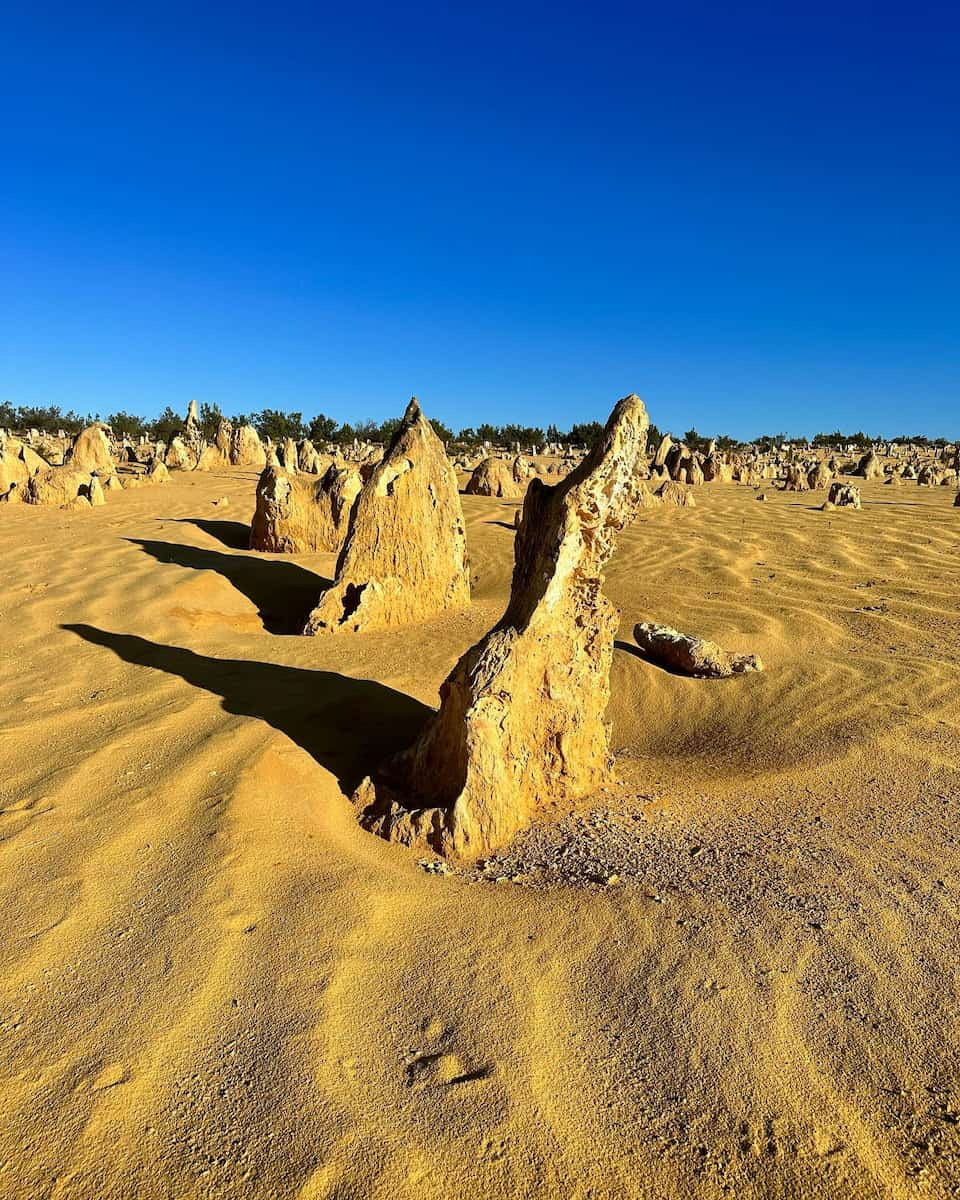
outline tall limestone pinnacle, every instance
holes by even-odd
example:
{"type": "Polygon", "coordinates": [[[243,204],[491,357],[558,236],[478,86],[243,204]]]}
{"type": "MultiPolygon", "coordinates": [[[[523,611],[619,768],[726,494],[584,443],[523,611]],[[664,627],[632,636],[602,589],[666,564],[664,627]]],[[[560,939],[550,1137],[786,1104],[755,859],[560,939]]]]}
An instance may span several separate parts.
{"type": "Polygon", "coordinates": [[[322,594],[305,627],[304,633],[355,632],[418,621],[469,603],[469,581],[464,524],[456,477],[443,445],[413,397],[381,461],[373,469],[354,503],[332,586],[322,594]]]}
{"type": "Polygon", "coordinates": [[[506,842],[544,803],[572,801],[595,790],[609,774],[609,738],[604,721],[618,611],[602,593],[602,568],[612,554],[618,532],[634,518],[642,499],[648,417],[642,401],[632,394],[615,405],[601,441],[574,472],[551,487],[536,477],[528,488],[516,541],[511,597],[502,620],[461,658],[441,688],[441,707],[412,746],[383,766],[355,795],[363,825],[389,839],[428,845],[439,852],[474,857],[506,842]]]}

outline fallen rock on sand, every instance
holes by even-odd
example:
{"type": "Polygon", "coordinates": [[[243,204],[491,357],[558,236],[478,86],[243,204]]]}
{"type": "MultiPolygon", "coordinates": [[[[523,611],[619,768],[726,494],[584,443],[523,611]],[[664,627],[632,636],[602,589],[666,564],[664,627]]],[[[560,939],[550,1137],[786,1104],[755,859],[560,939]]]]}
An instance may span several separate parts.
{"type": "Polygon", "coordinates": [[[760,657],[754,654],[738,655],[729,653],[712,641],[681,633],[669,626],[652,623],[640,623],[634,626],[634,637],[638,645],[651,660],[683,674],[711,678],[726,678],[736,674],[764,670],[760,657]]]}

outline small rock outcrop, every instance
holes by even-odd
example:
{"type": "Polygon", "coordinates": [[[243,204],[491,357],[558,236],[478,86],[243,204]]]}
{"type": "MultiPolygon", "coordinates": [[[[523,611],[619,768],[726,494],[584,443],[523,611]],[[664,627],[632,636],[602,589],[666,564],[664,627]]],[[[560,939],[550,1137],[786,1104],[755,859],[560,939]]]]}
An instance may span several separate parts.
{"type": "Polygon", "coordinates": [[[764,670],[760,657],[753,654],[738,655],[727,652],[714,642],[682,633],[668,626],[651,623],[639,623],[634,628],[634,638],[645,655],[653,661],[681,674],[710,678],[726,678],[732,675],[764,670]]]}
{"type": "Polygon", "coordinates": [[[661,484],[655,493],[662,503],[678,507],[696,507],[696,502],[694,496],[684,484],[672,480],[668,480],[661,484]]]}
{"type": "Polygon", "coordinates": [[[279,467],[267,466],[259,479],[256,492],[256,509],[251,525],[250,549],[273,553],[291,553],[339,550],[347,530],[350,514],[362,486],[359,474],[355,469],[339,469],[332,466],[323,477],[303,479],[292,476],[279,467]]]}
{"type": "Polygon", "coordinates": [[[304,629],[305,634],[362,630],[417,621],[469,604],[469,583],[464,525],[455,472],[436,433],[413,398],[386,452],[364,484],[352,511],[348,532],[337,562],[335,582],[320,598],[304,629]]]}
{"type": "Polygon", "coordinates": [[[524,495],[527,485],[526,481],[517,480],[512,464],[502,459],[490,456],[480,462],[473,472],[465,488],[465,494],[501,498],[518,498],[524,495]]]}
{"type": "Polygon", "coordinates": [[[851,507],[859,510],[862,506],[859,488],[854,485],[835,481],[831,487],[823,509],[845,507],[851,507]]]}
{"type": "Polygon", "coordinates": [[[74,471],[113,473],[116,469],[110,451],[110,445],[103,426],[99,424],[94,424],[82,430],[76,437],[64,457],[64,466],[68,466],[74,471]]]}
{"type": "Polygon", "coordinates": [[[266,465],[267,459],[266,453],[256,429],[249,425],[244,425],[232,430],[229,455],[230,462],[233,466],[262,468],[266,465]]]}
{"type": "Polygon", "coordinates": [[[872,447],[866,454],[862,456],[858,463],[855,474],[865,480],[870,480],[883,477],[883,467],[880,459],[872,447]]]}
{"type": "Polygon", "coordinates": [[[632,395],[617,403],[600,442],[570,475],[552,486],[534,478],[527,491],[515,544],[515,562],[509,604],[501,621],[461,658],[441,688],[441,705],[416,742],[359,787],[354,801],[363,807],[361,823],[385,837],[408,844],[423,843],[439,852],[475,856],[504,843],[529,821],[540,805],[574,800],[595,790],[609,775],[609,740],[604,721],[618,612],[602,592],[602,570],[614,548],[616,536],[637,514],[649,419],[641,399],[632,395]]]}

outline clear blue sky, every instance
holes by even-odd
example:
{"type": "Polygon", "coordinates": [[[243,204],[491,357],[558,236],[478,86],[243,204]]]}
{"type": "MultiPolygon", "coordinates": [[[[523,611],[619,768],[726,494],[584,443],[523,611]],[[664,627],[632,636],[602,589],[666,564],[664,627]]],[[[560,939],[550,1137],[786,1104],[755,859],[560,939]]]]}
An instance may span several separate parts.
{"type": "Polygon", "coordinates": [[[960,436],[960,17],[956,4],[908,4],[369,4],[3,5],[0,35],[0,401],[151,414],[198,397],[233,413],[274,406],[348,419],[397,415],[414,392],[429,413],[456,427],[487,420],[560,425],[604,417],[617,397],[638,390],[660,427],[740,434],[844,428],[960,436]]]}

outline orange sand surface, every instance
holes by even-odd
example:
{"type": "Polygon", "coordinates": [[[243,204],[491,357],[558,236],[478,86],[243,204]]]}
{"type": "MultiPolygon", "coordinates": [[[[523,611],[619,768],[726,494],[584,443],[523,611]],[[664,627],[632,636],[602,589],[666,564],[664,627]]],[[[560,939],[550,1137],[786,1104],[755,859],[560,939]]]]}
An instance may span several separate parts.
{"type": "Polygon", "coordinates": [[[960,518],[951,489],[863,485],[864,511],[816,512],[821,496],[713,485],[698,488],[696,509],[646,511],[621,537],[606,589],[623,613],[609,711],[618,782],[519,841],[510,870],[426,871],[415,853],[362,832],[347,797],[376,761],[411,741],[453,661],[501,615],[510,582],[515,502],[463,497],[474,592],[470,610],[406,630],[315,638],[292,635],[333,570],[334,555],[266,556],[245,550],[256,473],[235,470],[109,496],[108,506],[79,514],[13,505],[1,511],[0,840],[0,1195],[15,1197],[623,1197],[724,1196],[935,1197],[960,1195],[960,518]],[[764,658],[765,673],[718,682],[680,678],[650,665],[629,647],[637,620],[659,620],[764,658]],[[620,869],[627,813],[637,853],[620,869]]]}

